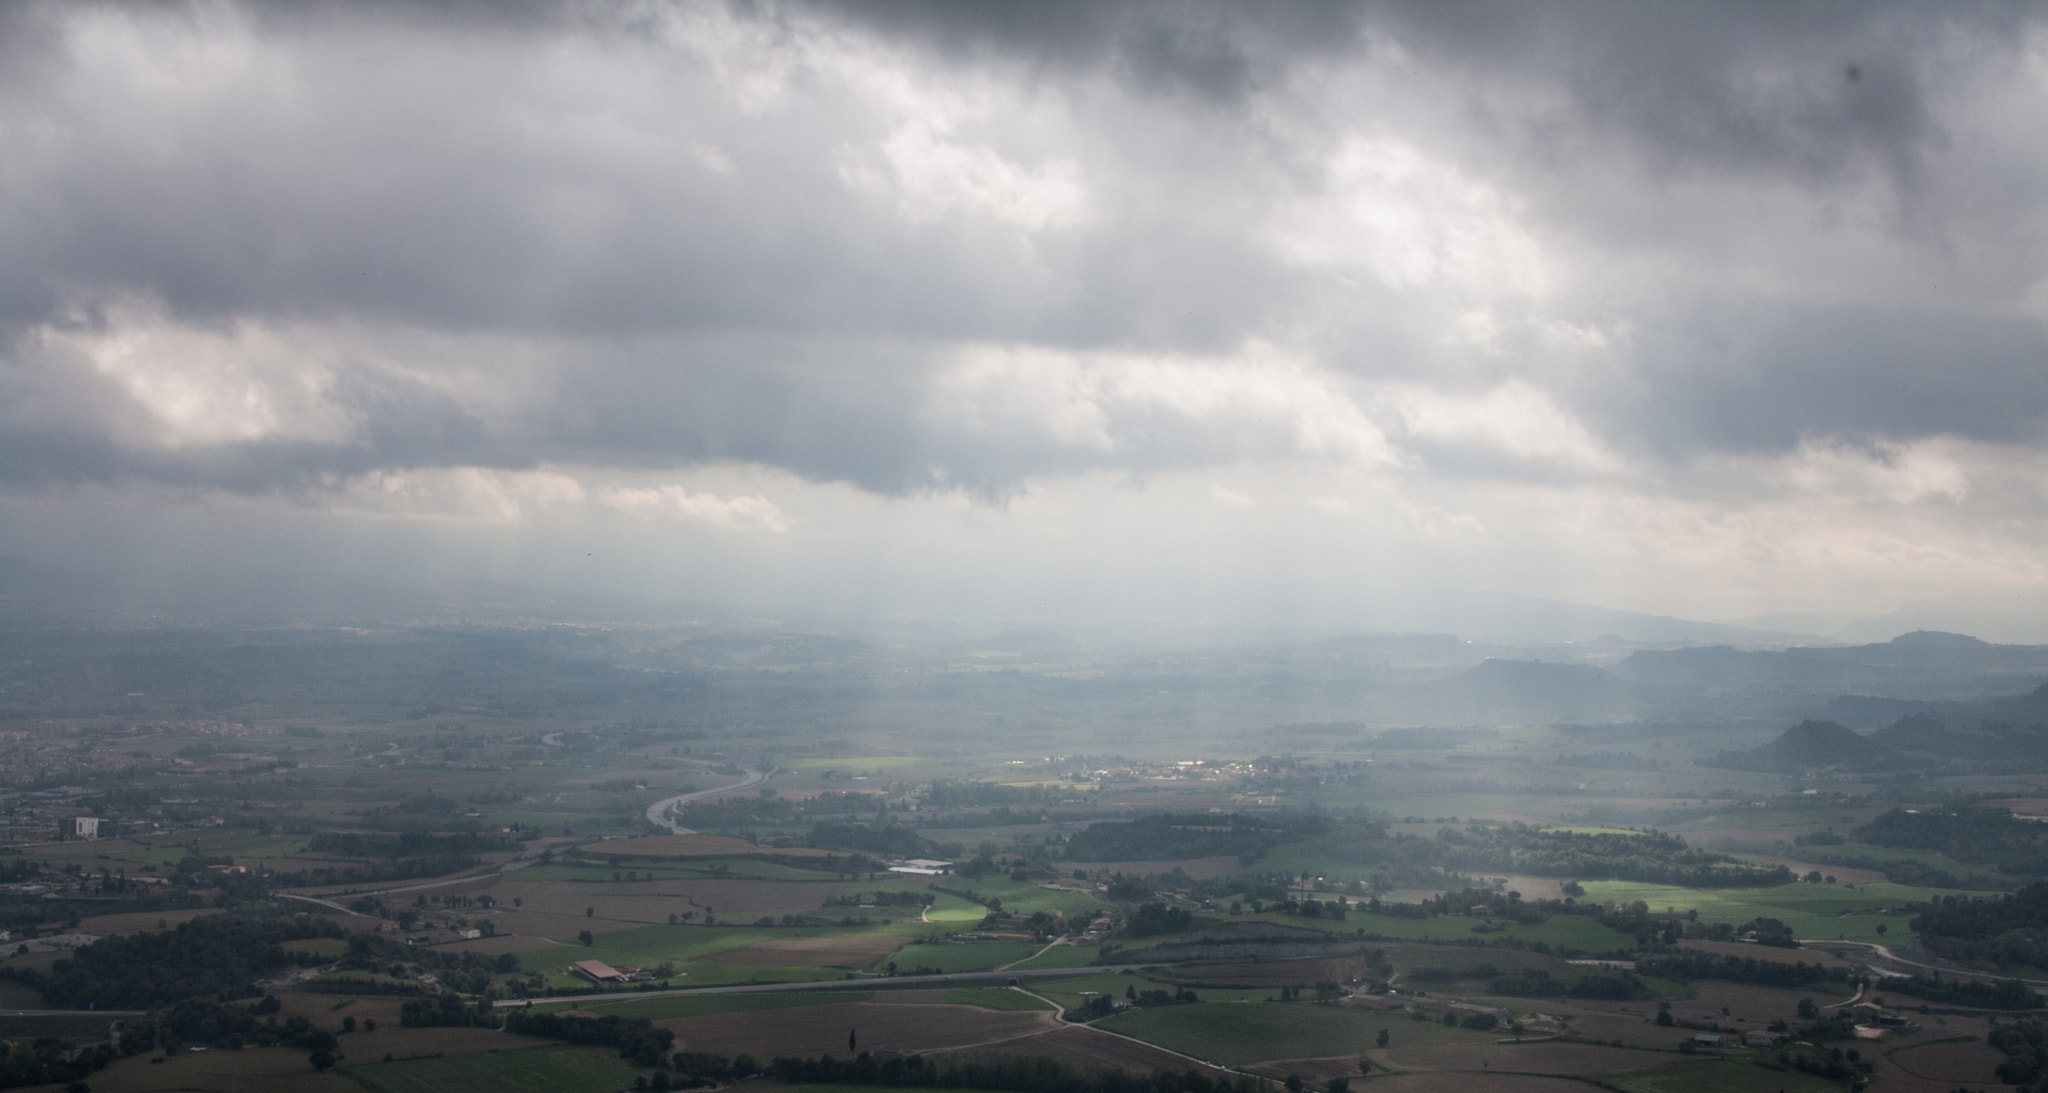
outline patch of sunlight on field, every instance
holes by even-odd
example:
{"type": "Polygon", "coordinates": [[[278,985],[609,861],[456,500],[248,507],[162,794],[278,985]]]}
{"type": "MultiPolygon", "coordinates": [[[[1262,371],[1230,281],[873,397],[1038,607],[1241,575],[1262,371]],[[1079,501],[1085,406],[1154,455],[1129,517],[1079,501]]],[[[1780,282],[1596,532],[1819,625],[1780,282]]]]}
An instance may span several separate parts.
{"type": "Polygon", "coordinates": [[[1882,883],[1855,886],[1795,883],[1763,888],[1696,889],[1623,881],[1583,881],[1588,901],[1624,904],[1641,900],[1656,912],[1697,910],[1701,921],[1736,926],[1759,917],[1779,918],[1800,938],[1902,944],[1911,934],[1905,916],[1878,915],[1874,912],[1947,895],[1990,897],[1996,893],[1954,891],[1882,883]],[[1887,927],[1885,935],[1876,931],[1880,924],[1887,927]]]}
{"type": "Polygon", "coordinates": [[[989,913],[986,907],[955,896],[940,894],[925,916],[930,922],[977,923],[989,913]]]}

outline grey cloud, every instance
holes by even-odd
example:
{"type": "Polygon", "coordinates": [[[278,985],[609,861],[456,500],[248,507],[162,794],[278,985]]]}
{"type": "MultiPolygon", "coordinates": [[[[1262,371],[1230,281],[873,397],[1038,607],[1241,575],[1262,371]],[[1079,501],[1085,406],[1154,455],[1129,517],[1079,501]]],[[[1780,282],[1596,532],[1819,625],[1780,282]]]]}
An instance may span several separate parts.
{"type": "MultiPolygon", "coordinates": [[[[993,70],[1048,96],[1078,130],[1026,138],[1001,117],[964,136],[1020,155],[1070,151],[1090,174],[1096,217],[1028,238],[1003,225],[904,216],[890,197],[846,184],[845,159],[887,140],[896,118],[802,73],[772,109],[736,106],[710,64],[663,37],[662,7],[264,4],[244,7],[266,65],[233,94],[176,107],[62,55],[63,30],[81,9],[171,32],[203,35],[207,9],[0,5],[0,48],[29,62],[34,80],[0,77],[0,331],[15,334],[126,294],[161,299],[181,322],[228,326],[240,320],[534,338],[549,343],[545,390],[505,422],[389,370],[344,367],[328,397],[361,426],[349,441],[317,445],[286,438],[169,451],[124,443],[119,392],[74,376],[67,414],[0,425],[1,476],[34,483],[136,477],[260,492],[386,467],[557,462],[662,468],[707,460],[755,461],[892,494],[948,481],[998,495],[1027,477],[1107,467],[1142,471],[1274,456],[1271,435],[1126,408],[1114,450],[926,421],[919,413],[949,352],[977,342],[1152,353],[1225,353],[1253,338],[1293,341],[1352,378],[1436,381],[1470,390],[1518,374],[1555,391],[1611,444],[1649,458],[1791,446],[1808,434],[2036,438],[2045,415],[2040,324],[1937,301],[1903,313],[1830,252],[1826,228],[1782,241],[1745,222],[1741,187],[1766,183],[1831,200],[1877,179],[1928,247],[1975,214],[1956,199],[1953,110],[2011,62],[2033,16],[1996,6],[1524,4],[988,4],[948,2],[732,7],[742,20],[788,37],[819,20],[900,45],[933,83],[993,70]],[[1551,307],[1636,331],[1603,373],[1520,346],[1502,359],[1447,348],[1400,293],[1285,264],[1259,234],[1262,209],[1316,191],[1328,141],[1370,119],[1526,199],[1536,229],[1594,270],[1551,307]],[[1646,251],[1714,277],[1717,237],[1826,271],[1839,302],[1706,302],[1683,276],[1620,285],[1603,261],[1646,251]],[[1313,100],[1323,74],[1378,63],[1386,46],[1420,59],[1409,101],[1313,100]],[[1600,187],[1641,183],[1624,220],[1600,187]],[[581,49],[595,61],[545,78],[546,61],[581,49]],[[1657,191],[1706,182],[1729,188],[1700,198],[1657,191]]],[[[60,383],[17,352],[0,397],[18,410],[60,383]]],[[[1432,466],[1477,475],[1514,474],[1500,459],[1418,444],[1432,466]]],[[[2024,239],[1992,255],[2009,290],[2039,271],[2024,239]]],[[[1970,222],[1979,235],[2042,213],[2023,185],[2001,196],[2014,215],[1970,222]]]]}
{"type": "Polygon", "coordinates": [[[1593,394],[1611,429],[1629,432],[1674,458],[1696,450],[1775,451],[1825,437],[1909,440],[1949,434],[2002,443],[2039,443],[2048,431],[2048,328],[2037,322],[1898,306],[1791,306],[1717,300],[1647,329],[1642,379],[1629,390],[1593,394]],[[1655,428],[1629,427],[1625,421],[1655,423],[1655,428]]]}

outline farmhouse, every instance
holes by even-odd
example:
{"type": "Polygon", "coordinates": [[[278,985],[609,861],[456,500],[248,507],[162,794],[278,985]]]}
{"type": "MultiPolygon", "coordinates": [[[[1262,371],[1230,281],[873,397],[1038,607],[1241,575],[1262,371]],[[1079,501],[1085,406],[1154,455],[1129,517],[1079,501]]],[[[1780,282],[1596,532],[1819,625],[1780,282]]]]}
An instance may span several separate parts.
{"type": "Polygon", "coordinates": [[[952,869],[952,863],[948,861],[925,859],[907,859],[891,862],[888,867],[889,872],[913,875],[938,876],[950,873],[952,869]]]}
{"type": "Polygon", "coordinates": [[[615,983],[625,983],[629,977],[624,973],[599,960],[584,960],[576,962],[573,966],[574,972],[600,984],[615,983]]]}

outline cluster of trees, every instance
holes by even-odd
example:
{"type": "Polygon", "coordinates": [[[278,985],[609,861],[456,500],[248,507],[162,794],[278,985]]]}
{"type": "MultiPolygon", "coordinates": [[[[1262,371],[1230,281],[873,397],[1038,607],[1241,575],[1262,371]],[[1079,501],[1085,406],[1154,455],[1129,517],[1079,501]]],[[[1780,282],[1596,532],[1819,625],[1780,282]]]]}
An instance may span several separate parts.
{"type": "Polygon", "coordinates": [[[572,1044],[615,1047],[622,1057],[641,1067],[660,1067],[667,1061],[667,1052],[675,1039],[672,1030],[657,1028],[647,1018],[625,1018],[613,1015],[598,1017],[579,1017],[545,1013],[537,1014],[514,1009],[505,1017],[504,1027],[507,1032],[565,1041],[572,1044]]]}
{"type": "Polygon", "coordinates": [[[2020,1011],[2038,1008],[2044,1004],[2041,996],[2017,980],[2007,979],[1988,983],[1975,980],[1942,979],[1937,972],[1933,977],[1917,976],[1885,979],[1886,989],[1912,995],[1927,1001],[1985,1009],[2020,1011]]]}
{"type": "Polygon", "coordinates": [[[2048,1073],[2048,1025],[2035,1018],[2028,1018],[2007,1024],[1994,1024],[1986,1038],[1988,1044],[2008,1057],[1995,1069],[1996,1076],[2007,1085],[2033,1085],[2048,1073]]]}
{"type": "Polygon", "coordinates": [[[1797,989],[1848,981],[1853,977],[1848,969],[1798,962],[1785,962],[1690,951],[1652,954],[1638,959],[1636,969],[1648,974],[1681,981],[1713,979],[1785,989],[1797,989]]]}
{"type": "Polygon", "coordinates": [[[1783,867],[1761,867],[1720,853],[1690,847],[1681,838],[1661,832],[1580,832],[1537,828],[1526,824],[1445,826],[1433,838],[1392,832],[1385,823],[1356,815],[1334,823],[1311,839],[1311,847],[1320,854],[1348,863],[1411,869],[1425,867],[1465,873],[1518,873],[1543,876],[1617,879],[1698,887],[1756,886],[1786,883],[1793,878],[1783,867]]]}
{"type": "Polygon", "coordinates": [[[1496,826],[1440,829],[1435,840],[1440,845],[1436,864],[1464,871],[1517,872],[1534,875],[1614,879],[1694,887],[1770,886],[1790,882],[1792,874],[1782,866],[1763,867],[1716,852],[1691,847],[1680,837],[1660,832],[1583,832],[1540,828],[1518,823],[1496,826]]]}
{"type": "MultiPolygon", "coordinates": [[[[69,1044],[45,1037],[32,1042],[0,1041],[0,1088],[66,1083],[76,1090],[89,1075],[117,1060],[158,1049],[173,1053],[190,1044],[237,1051],[246,1046],[289,1046],[308,1051],[317,1068],[332,1064],[339,1041],[336,1032],[316,1026],[306,1017],[296,1015],[280,1023],[276,997],[266,996],[251,1006],[236,1006],[210,998],[185,998],[158,1009],[146,1017],[129,1021],[119,1039],[74,1050],[69,1044]]],[[[354,1018],[344,1018],[344,1031],[353,1031],[354,1018]]]]}
{"type": "Polygon", "coordinates": [[[471,858],[483,854],[518,850],[517,843],[501,837],[471,833],[435,834],[423,831],[404,831],[391,833],[324,832],[313,836],[308,847],[312,852],[354,858],[381,858],[394,860],[405,858],[471,858]]]}
{"type": "Polygon", "coordinates": [[[1127,821],[1098,822],[1070,836],[1063,857],[1076,861],[1135,861],[1234,856],[1248,863],[1279,842],[1316,836],[1334,826],[1327,817],[1310,816],[1279,820],[1236,814],[1221,815],[1160,813],[1127,821]]]}
{"type": "Polygon", "coordinates": [[[1858,1049],[1831,1048],[1824,1054],[1817,1049],[1781,1051],[1774,1059],[1777,1067],[1809,1074],[1832,1081],[1849,1082],[1865,1082],[1874,1069],[1873,1061],[1862,1059],[1858,1049]]]}
{"type": "Polygon", "coordinates": [[[2033,883],[2008,895],[1992,899],[1944,897],[1930,901],[1910,922],[1912,928],[1929,947],[1946,958],[2001,968],[2048,963],[2048,881],[2033,883]]]}
{"type": "Polygon", "coordinates": [[[466,1003],[462,996],[452,991],[444,991],[431,998],[418,998],[405,1002],[401,1010],[401,1026],[410,1028],[433,1027],[477,1028],[496,1029],[503,1023],[489,1000],[480,998],[475,1003],[466,1003]]]}
{"type": "Polygon", "coordinates": [[[1125,933],[1136,937],[1153,936],[1183,932],[1192,928],[1194,919],[1190,911],[1156,902],[1147,902],[1139,905],[1132,910],[1125,925],[1125,933]]]}
{"type": "Polygon", "coordinates": [[[679,1077],[671,1080],[665,1072],[658,1072],[648,1087],[657,1090],[664,1088],[687,1089],[742,1080],[760,1073],[760,1067],[752,1055],[742,1054],[732,1059],[700,1052],[678,1052],[670,1057],[670,1065],[679,1077]]]}
{"type": "Polygon", "coordinates": [[[13,1040],[0,1040],[0,1089],[61,1083],[82,1083],[84,1078],[121,1057],[115,1047],[107,1044],[93,1045],[75,1052],[54,1039],[40,1038],[31,1043],[13,1040]]]}
{"type": "Polygon", "coordinates": [[[40,991],[50,1006],[57,1008],[149,1009],[190,997],[242,998],[259,994],[255,981],[295,964],[310,965],[319,959],[286,951],[280,946],[291,941],[343,937],[343,931],[330,920],[313,917],[254,917],[229,914],[194,919],[167,931],[108,937],[74,951],[70,957],[56,961],[46,973],[33,968],[0,968],[0,975],[40,991]]]}
{"type": "Polygon", "coordinates": [[[871,825],[832,821],[822,821],[815,824],[806,839],[806,845],[859,852],[886,858],[904,858],[918,856],[926,851],[929,845],[915,830],[903,825],[888,823],[871,825]]]}
{"type": "Polygon", "coordinates": [[[484,994],[497,976],[517,974],[520,969],[518,958],[510,953],[491,956],[471,951],[453,951],[414,947],[379,936],[359,934],[349,937],[347,949],[338,962],[343,969],[374,972],[387,971],[395,977],[404,975],[404,964],[414,964],[433,970],[443,985],[454,991],[471,994],[484,994]]]}
{"type": "Polygon", "coordinates": [[[947,1065],[930,1064],[919,1056],[879,1059],[865,1052],[852,1059],[840,1060],[828,1055],[812,1058],[776,1058],[767,1073],[785,1083],[853,1085],[994,1090],[1009,1093],[1255,1093],[1264,1085],[1249,1077],[1212,1078],[1194,1071],[1133,1074],[1117,1070],[1081,1071],[1044,1057],[1009,1057],[947,1065]]]}
{"type": "Polygon", "coordinates": [[[1934,850],[1960,862],[1995,865],[2003,872],[2027,875],[2048,875],[2048,826],[2017,819],[2006,808],[1967,804],[1923,810],[1894,809],[1853,830],[1852,835],[1860,841],[1874,846],[1934,850]]]}

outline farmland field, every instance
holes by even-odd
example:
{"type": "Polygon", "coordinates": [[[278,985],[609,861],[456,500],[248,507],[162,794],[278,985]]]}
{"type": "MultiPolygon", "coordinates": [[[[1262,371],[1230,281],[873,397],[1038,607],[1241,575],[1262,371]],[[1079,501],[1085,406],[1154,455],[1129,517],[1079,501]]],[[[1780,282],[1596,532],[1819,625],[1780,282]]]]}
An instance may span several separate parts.
{"type": "Polygon", "coordinates": [[[1885,924],[1892,943],[1902,943],[1911,935],[1904,917],[1879,915],[1874,912],[1947,895],[1989,897],[1997,893],[1963,892],[1878,883],[1847,889],[1842,886],[1795,883],[1766,888],[1694,889],[1616,881],[1584,881],[1588,900],[1627,903],[1640,900],[1657,912],[1669,907],[1682,911],[1696,908],[1702,921],[1737,925],[1762,916],[1781,919],[1798,938],[1884,942],[1887,935],[1877,933],[1876,926],[1885,924]]]}
{"type": "Polygon", "coordinates": [[[379,1093],[607,1093],[631,1086],[637,1072],[614,1051],[600,1048],[532,1047],[461,1058],[432,1058],[370,1063],[348,1067],[348,1074],[379,1093]]]}
{"type": "Polygon", "coordinates": [[[791,966],[795,965],[852,968],[865,968],[888,956],[904,944],[900,937],[850,936],[846,937],[798,937],[776,938],[696,957],[699,962],[791,966]]]}
{"type": "Polygon", "coordinates": [[[614,1002],[585,1001],[562,1004],[603,1015],[656,1019],[758,1011],[868,1001],[873,997],[873,991],[797,991],[697,996],[681,995],[614,1002]]]}
{"type": "Polygon", "coordinates": [[[934,942],[904,946],[892,957],[902,971],[928,967],[943,972],[955,972],[991,970],[1029,957],[1042,948],[1042,944],[1031,942],[981,942],[959,943],[934,942]]]}
{"type": "Polygon", "coordinates": [[[1492,1044],[1495,1034],[1448,1028],[1435,1022],[1412,1022],[1405,1013],[1397,1015],[1352,1008],[1304,1004],[1202,1003],[1132,1011],[1100,1022],[1103,1029],[1223,1065],[1240,1066],[1269,1059],[1317,1057],[1357,1051],[1372,1044],[1379,1030],[1387,1029],[1395,1045],[1492,1044]]]}
{"type": "Polygon", "coordinates": [[[1724,1059],[1708,1063],[1682,1063],[1609,1072],[1598,1075],[1600,1079],[1628,1093],[1839,1093],[1842,1084],[1796,1072],[1759,1067],[1745,1059],[1724,1059]]]}
{"type": "Polygon", "coordinates": [[[1032,1011],[1048,1009],[1047,1004],[1037,998],[1019,991],[1000,988],[961,988],[944,992],[941,1001],[948,1005],[967,1005],[985,1009],[1003,1011],[1032,1011]]]}
{"type": "Polygon", "coordinates": [[[776,1011],[770,1020],[749,1012],[662,1019],[656,1023],[677,1033],[677,1050],[704,1051],[728,1055],[748,1053],[764,1060],[782,1055],[811,1056],[828,1053],[845,1057],[849,1033],[856,1033],[859,1050],[885,1049],[912,1052],[950,1049],[1003,1041],[1052,1027],[1052,1015],[1046,1011],[993,1011],[968,1006],[893,1004],[882,1001],[816,1005],[776,1011]]]}

